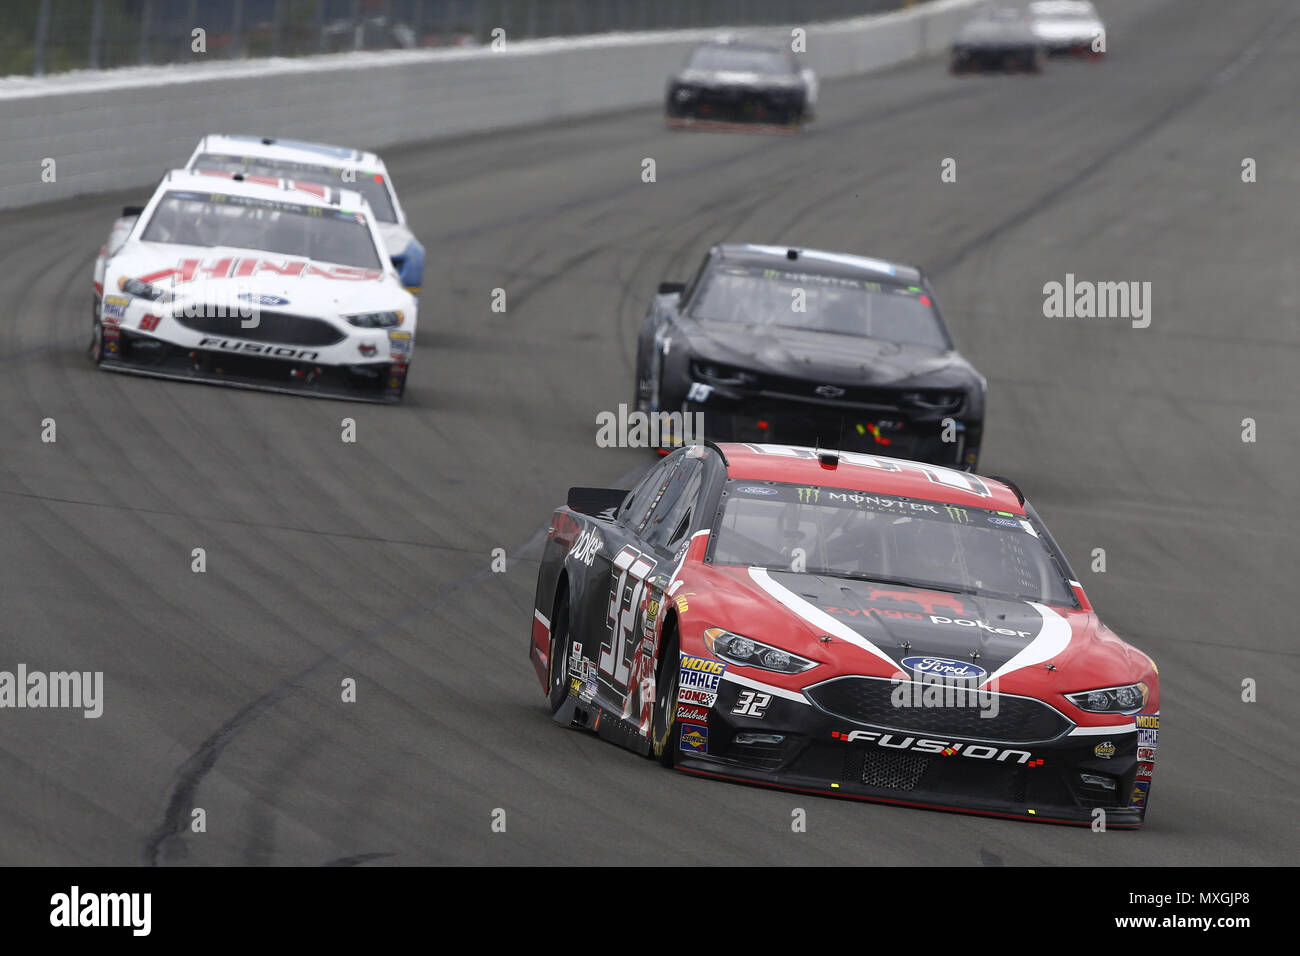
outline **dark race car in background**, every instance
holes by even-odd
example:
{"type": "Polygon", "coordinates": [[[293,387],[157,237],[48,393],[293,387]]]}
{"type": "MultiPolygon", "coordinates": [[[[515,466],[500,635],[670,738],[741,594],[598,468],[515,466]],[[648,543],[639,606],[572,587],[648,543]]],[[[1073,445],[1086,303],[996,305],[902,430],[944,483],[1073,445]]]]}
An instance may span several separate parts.
{"type": "Polygon", "coordinates": [[[961,28],[952,44],[950,70],[955,73],[997,71],[1002,72],[1041,72],[1045,59],[1044,45],[1032,28],[1030,19],[1024,10],[1011,7],[996,6],[985,9],[961,28]]]}
{"type": "Polygon", "coordinates": [[[681,448],[652,467],[632,491],[571,488],[568,505],[554,511],[539,570],[529,653],[555,719],[697,775],[829,795],[1046,822],[1136,828],[1144,819],[1157,751],[1160,699],[1155,663],[1105,627],[1038,515],[1009,482],[897,459],[772,445],[728,444],[681,448]]]}
{"type": "Polygon", "coordinates": [[[804,67],[789,49],[774,45],[721,38],[695,47],[681,71],[669,80],[665,115],[670,125],[689,125],[696,122],[794,125],[812,119],[818,86],[814,71],[804,67]]]}
{"type": "Polygon", "coordinates": [[[664,283],[653,299],[639,335],[636,368],[636,407],[641,412],[703,414],[703,437],[718,441],[755,441],[846,448],[972,469],[977,466],[984,422],[986,381],[955,349],[926,278],[917,268],[859,256],[784,247],[722,244],[712,248],[689,285],[664,283]]]}

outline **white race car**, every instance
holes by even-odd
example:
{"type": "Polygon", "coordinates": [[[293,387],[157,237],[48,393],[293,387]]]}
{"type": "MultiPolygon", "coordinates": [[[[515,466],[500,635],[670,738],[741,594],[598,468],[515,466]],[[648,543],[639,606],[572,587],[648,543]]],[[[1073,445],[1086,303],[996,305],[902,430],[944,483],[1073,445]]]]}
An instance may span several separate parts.
{"type": "Polygon", "coordinates": [[[1027,6],[1031,28],[1043,47],[1051,54],[1069,54],[1099,56],[1105,52],[1105,27],[1093,4],[1087,0],[1036,0],[1027,6]]]}
{"type": "Polygon", "coordinates": [[[185,165],[190,172],[215,171],[277,177],[360,192],[369,203],[387,251],[409,291],[419,296],[421,290],[425,250],[410,228],[383,160],[375,154],[346,147],[303,141],[253,136],[212,134],[202,139],[185,165]]]}
{"type": "Polygon", "coordinates": [[[91,359],[104,369],[182,380],[196,380],[247,388],[393,403],[402,399],[415,339],[418,307],[387,256],[370,208],[359,193],[277,178],[175,170],[167,173],[146,207],[125,207],[95,261],[91,359]]]}

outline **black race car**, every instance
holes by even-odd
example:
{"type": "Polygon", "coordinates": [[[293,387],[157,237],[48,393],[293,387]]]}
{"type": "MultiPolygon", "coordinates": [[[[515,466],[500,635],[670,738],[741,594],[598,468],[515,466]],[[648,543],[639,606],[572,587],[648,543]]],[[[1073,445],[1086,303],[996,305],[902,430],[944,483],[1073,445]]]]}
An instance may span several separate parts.
{"type": "Polygon", "coordinates": [[[1046,54],[1043,42],[1034,31],[1030,18],[1021,9],[995,6],[984,10],[960,30],[952,45],[950,70],[954,73],[984,71],[1027,72],[1037,73],[1042,70],[1046,54]]]}
{"type": "Polygon", "coordinates": [[[682,70],[670,79],[667,91],[666,115],[669,125],[679,126],[702,122],[724,123],[795,124],[811,119],[817,92],[817,81],[813,71],[802,66],[796,56],[785,48],[754,42],[744,42],[723,38],[702,44],[693,50],[682,70]]]}
{"type": "MultiPolygon", "coordinates": [[[[723,244],[712,247],[690,284],[663,283],[653,299],[639,335],[635,399],[637,411],[702,423],[704,438],[720,441],[757,441],[841,448],[973,469],[978,463],[985,408],[986,381],[955,349],[926,279],[917,268],[860,256],[774,246],[723,244]]],[[[682,436],[669,435],[660,446],[676,445],[682,436]]]]}

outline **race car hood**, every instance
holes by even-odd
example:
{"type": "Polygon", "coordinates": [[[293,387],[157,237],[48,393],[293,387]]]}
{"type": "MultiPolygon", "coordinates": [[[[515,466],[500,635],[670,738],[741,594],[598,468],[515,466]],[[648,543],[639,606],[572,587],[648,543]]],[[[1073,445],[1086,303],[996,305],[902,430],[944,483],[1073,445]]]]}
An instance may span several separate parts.
{"type": "Polygon", "coordinates": [[[806,85],[805,77],[793,74],[772,74],[749,71],[710,70],[687,69],[676,75],[674,81],[683,85],[709,87],[733,87],[770,89],[775,88],[794,90],[803,89],[806,85]]]}
{"type": "Polygon", "coordinates": [[[378,269],[364,269],[252,250],[222,247],[201,247],[135,243],[127,245],[111,262],[105,291],[116,293],[120,278],[135,277],[171,293],[173,300],[163,306],[180,310],[187,304],[223,304],[230,308],[245,304],[341,321],[338,317],[352,313],[412,309],[414,302],[391,273],[378,269]]]}
{"type": "Polygon", "coordinates": [[[718,566],[712,569],[727,578],[726,596],[712,610],[716,625],[826,664],[825,675],[846,674],[955,677],[1004,692],[1035,695],[1076,691],[1126,682],[1145,671],[1146,659],[1133,659],[1127,645],[1101,626],[1093,612],[1074,608],[908,587],[878,585],[856,580],[771,569],[718,566]]]}
{"type": "Polygon", "coordinates": [[[680,324],[677,335],[685,335],[691,354],[699,360],[732,365],[757,372],[796,377],[826,383],[861,385],[905,385],[912,379],[924,378],[925,387],[964,387],[972,381],[975,373],[958,353],[946,350],[819,331],[761,326],[743,326],[739,335],[735,325],[697,322],[680,324]]]}

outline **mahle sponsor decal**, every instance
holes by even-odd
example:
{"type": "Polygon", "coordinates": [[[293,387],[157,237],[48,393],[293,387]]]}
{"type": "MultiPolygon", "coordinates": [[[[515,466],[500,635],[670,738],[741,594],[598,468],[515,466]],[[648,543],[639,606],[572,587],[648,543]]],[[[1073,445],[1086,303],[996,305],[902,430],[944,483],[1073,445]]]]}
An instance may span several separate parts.
{"type": "Polygon", "coordinates": [[[679,686],[683,689],[695,690],[717,694],[721,678],[727,667],[725,663],[708,659],[682,655],[679,672],[679,686]]]}

